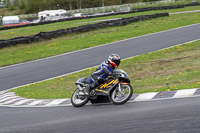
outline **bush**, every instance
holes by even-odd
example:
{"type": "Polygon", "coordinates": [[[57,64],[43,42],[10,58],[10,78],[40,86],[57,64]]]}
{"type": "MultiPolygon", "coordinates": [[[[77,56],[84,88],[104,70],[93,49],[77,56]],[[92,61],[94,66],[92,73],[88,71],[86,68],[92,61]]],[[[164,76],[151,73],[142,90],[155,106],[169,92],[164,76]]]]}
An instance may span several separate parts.
{"type": "Polygon", "coordinates": [[[19,7],[21,9],[25,9],[25,1],[24,0],[20,0],[19,7]]]}
{"type": "Polygon", "coordinates": [[[16,8],[12,5],[10,5],[8,9],[10,11],[14,11],[15,9],[16,8]]]}

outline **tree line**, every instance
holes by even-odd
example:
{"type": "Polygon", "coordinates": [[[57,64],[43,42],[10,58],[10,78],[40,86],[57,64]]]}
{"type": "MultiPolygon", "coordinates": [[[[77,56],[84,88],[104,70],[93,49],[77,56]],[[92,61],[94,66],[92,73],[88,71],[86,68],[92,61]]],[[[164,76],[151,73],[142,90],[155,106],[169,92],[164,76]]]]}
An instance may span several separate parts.
{"type": "Polygon", "coordinates": [[[118,5],[131,3],[142,2],[159,1],[157,0],[15,0],[11,2],[10,0],[3,0],[8,6],[8,8],[13,9],[17,7],[26,11],[26,13],[36,13],[40,11],[47,10],[63,9],[68,10],[80,9],[87,8],[100,7],[105,6],[118,5]]]}

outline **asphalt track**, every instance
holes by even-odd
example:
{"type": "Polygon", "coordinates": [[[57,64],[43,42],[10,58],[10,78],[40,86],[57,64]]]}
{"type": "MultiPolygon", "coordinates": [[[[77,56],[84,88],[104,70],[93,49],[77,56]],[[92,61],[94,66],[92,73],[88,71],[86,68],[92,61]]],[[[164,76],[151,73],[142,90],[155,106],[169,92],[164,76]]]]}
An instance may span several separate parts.
{"type": "MultiPolygon", "coordinates": [[[[200,97],[191,98],[177,99],[129,103],[118,106],[110,104],[106,104],[87,106],[80,108],[75,108],[71,106],[65,107],[37,108],[14,108],[0,107],[0,133],[81,133],[96,133],[103,132],[128,133],[132,132],[137,133],[199,133],[200,127],[200,97]]],[[[195,40],[200,38],[200,24],[194,25],[177,29],[131,39],[110,44],[64,55],[46,59],[13,66],[0,69],[0,90],[8,89],[17,86],[61,75],[96,65],[107,58],[110,53],[118,53],[122,58],[126,58],[157,50],[195,40]]]]}
{"type": "Polygon", "coordinates": [[[180,44],[198,39],[200,39],[200,24],[191,25],[171,30],[143,36],[129,39],[109,44],[92,48],[61,55],[49,58],[16,65],[0,69],[0,91],[27,84],[47,79],[61,75],[76,71],[90,67],[95,66],[99,64],[107,58],[109,54],[114,53],[118,53],[121,57],[123,59],[134,56],[142,54],[173,46],[180,44]]]}
{"type": "Polygon", "coordinates": [[[199,133],[200,127],[200,96],[195,98],[175,99],[171,100],[167,100],[153,101],[144,102],[128,103],[120,106],[109,104],[99,105],[85,106],[81,108],[75,108],[71,106],[67,107],[39,108],[0,108],[0,133],[101,133],[99,132],[106,133],[104,132],[113,133],[131,133],[129,132],[138,133],[199,133]]]}

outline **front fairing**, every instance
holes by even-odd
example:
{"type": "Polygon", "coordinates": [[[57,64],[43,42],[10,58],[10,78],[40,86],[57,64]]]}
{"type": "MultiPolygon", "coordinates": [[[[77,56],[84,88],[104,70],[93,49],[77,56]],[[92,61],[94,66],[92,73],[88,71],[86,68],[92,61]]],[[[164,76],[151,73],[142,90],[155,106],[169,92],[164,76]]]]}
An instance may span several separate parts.
{"type": "Polygon", "coordinates": [[[129,76],[128,75],[124,70],[120,69],[117,69],[113,71],[121,76],[119,76],[119,81],[126,82],[126,83],[130,83],[129,76]]]}
{"type": "Polygon", "coordinates": [[[130,82],[128,75],[124,70],[120,69],[116,69],[115,71],[114,69],[114,73],[116,73],[120,76],[119,77],[111,78],[112,79],[107,79],[106,83],[101,85],[97,88],[94,90],[96,90],[96,94],[99,95],[109,95],[109,94],[113,89],[114,88],[116,87],[119,82],[131,83],[130,82]]]}
{"type": "Polygon", "coordinates": [[[116,79],[109,79],[106,83],[101,85],[96,89],[95,88],[97,95],[107,95],[111,92],[109,91],[112,90],[119,82],[118,78],[114,78],[116,79]]]}

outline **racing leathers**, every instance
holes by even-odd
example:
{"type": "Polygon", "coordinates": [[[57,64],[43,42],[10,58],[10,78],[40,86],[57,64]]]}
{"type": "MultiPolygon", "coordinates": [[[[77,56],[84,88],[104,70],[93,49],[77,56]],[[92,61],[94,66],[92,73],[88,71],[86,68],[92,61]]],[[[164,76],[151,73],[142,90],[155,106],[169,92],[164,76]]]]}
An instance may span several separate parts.
{"type": "Polygon", "coordinates": [[[92,83],[100,79],[105,79],[112,73],[114,69],[110,63],[106,61],[102,63],[101,64],[96,71],[92,74],[91,73],[90,79],[90,83],[92,83]]]}
{"type": "Polygon", "coordinates": [[[103,83],[106,78],[113,72],[114,68],[108,61],[106,61],[102,63],[101,64],[94,73],[91,74],[90,79],[90,85],[86,88],[86,92],[89,94],[90,91],[99,85],[103,83]]]}

